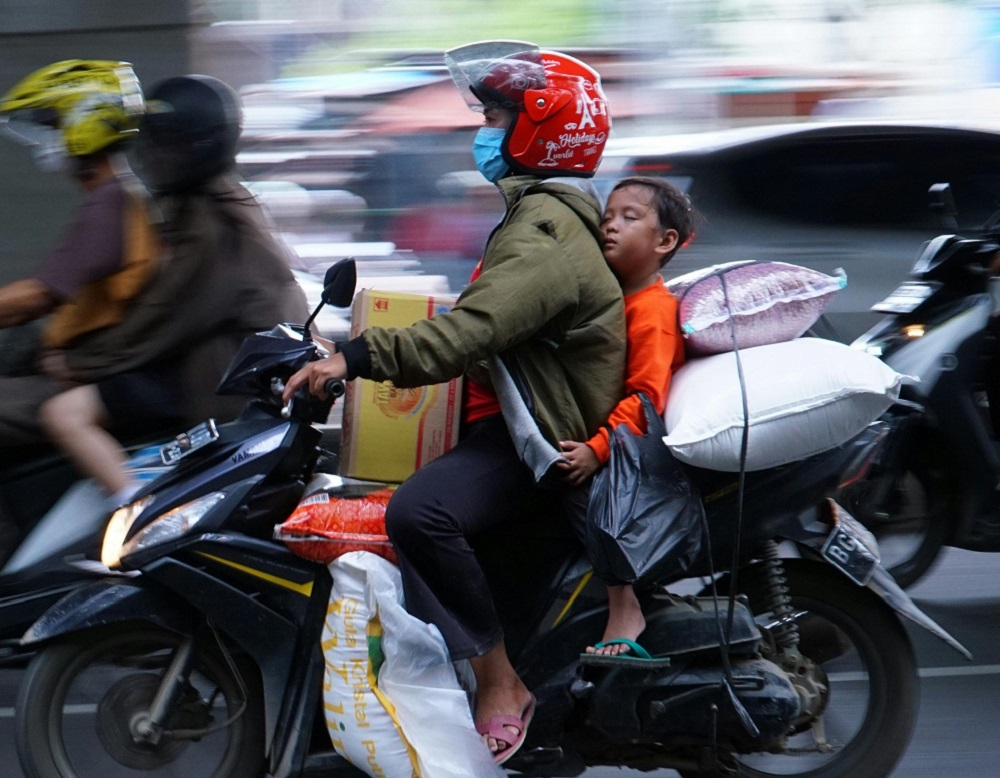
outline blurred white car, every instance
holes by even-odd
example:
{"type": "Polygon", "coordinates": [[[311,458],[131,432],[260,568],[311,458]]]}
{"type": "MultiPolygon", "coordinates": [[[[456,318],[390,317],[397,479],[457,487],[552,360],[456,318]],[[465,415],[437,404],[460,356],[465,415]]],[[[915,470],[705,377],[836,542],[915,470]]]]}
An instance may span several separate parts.
{"type": "Polygon", "coordinates": [[[928,190],[934,183],[950,183],[965,229],[980,225],[1000,204],[1000,132],[984,127],[926,123],[882,122],[834,122],[759,126],[695,134],[622,139],[609,142],[596,181],[606,194],[614,180],[626,175],[663,176],[691,196],[704,221],[690,246],[679,252],[665,271],[670,277],[718,263],[749,259],[781,261],[804,265],[831,275],[839,267],[846,271],[848,286],[836,296],[827,316],[836,331],[824,334],[850,342],[879,318],[868,310],[905,278],[924,241],[946,231],[929,207],[928,190]]]}

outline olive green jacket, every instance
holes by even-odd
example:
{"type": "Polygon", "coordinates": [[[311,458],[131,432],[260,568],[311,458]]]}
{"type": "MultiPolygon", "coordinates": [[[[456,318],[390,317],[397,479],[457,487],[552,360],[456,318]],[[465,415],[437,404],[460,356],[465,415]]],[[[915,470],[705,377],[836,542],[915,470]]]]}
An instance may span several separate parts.
{"type": "Polygon", "coordinates": [[[481,275],[464,290],[453,309],[405,328],[369,328],[362,334],[370,359],[370,376],[364,368],[358,374],[378,380],[389,380],[401,387],[440,383],[463,374],[493,355],[500,355],[545,439],[557,447],[560,440],[586,441],[603,424],[622,394],[625,352],[625,327],[622,294],[601,253],[599,228],[601,210],[595,188],[589,181],[569,178],[543,179],[529,175],[504,178],[499,185],[507,203],[505,216],[488,240],[481,275]]]}

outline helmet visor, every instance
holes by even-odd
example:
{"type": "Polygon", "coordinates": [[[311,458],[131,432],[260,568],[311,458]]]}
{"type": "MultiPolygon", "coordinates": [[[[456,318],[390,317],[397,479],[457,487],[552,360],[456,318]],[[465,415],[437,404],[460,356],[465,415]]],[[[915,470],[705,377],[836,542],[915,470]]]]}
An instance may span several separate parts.
{"type": "Polygon", "coordinates": [[[518,41],[499,40],[472,43],[446,51],[444,56],[445,62],[460,93],[471,110],[483,111],[484,107],[493,105],[516,110],[523,108],[525,91],[529,89],[543,89],[546,85],[546,75],[539,48],[534,44],[518,41]]]}
{"type": "Polygon", "coordinates": [[[0,131],[6,137],[20,144],[28,146],[50,146],[57,142],[61,145],[61,136],[57,126],[57,118],[54,112],[34,110],[20,110],[0,115],[0,131]]]}

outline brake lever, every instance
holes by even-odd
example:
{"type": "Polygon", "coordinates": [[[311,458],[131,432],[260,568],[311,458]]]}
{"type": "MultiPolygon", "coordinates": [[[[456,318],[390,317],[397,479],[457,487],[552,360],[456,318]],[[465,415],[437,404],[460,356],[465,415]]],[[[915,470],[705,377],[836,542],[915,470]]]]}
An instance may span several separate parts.
{"type": "MultiPolygon", "coordinates": [[[[277,397],[281,397],[285,389],[285,383],[278,377],[271,378],[271,392],[277,397]]],[[[280,414],[283,419],[287,419],[291,418],[292,408],[294,401],[294,395],[287,403],[283,405],[280,414]]]]}
{"type": "MultiPolygon", "coordinates": [[[[331,400],[335,400],[343,396],[346,391],[346,385],[344,381],[339,379],[329,379],[324,385],[324,390],[331,400]]],[[[275,397],[280,397],[284,393],[285,387],[285,383],[278,377],[271,378],[271,390],[275,397]]],[[[292,414],[292,409],[295,399],[294,395],[289,399],[288,403],[283,405],[280,414],[283,419],[290,419],[292,414]]]]}

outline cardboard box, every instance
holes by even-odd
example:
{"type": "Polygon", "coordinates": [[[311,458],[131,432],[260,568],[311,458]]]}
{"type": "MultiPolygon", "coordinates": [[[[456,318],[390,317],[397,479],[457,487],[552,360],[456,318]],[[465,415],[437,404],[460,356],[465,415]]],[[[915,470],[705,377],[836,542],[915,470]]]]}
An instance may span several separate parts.
{"type": "MultiPolygon", "coordinates": [[[[444,384],[407,389],[396,388],[391,383],[357,379],[349,383],[345,395],[340,458],[340,474],[351,478],[396,483],[403,481],[418,468],[453,447],[458,439],[461,408],[462,385],[460,377],[444,384]]],[[[370,326],[405,327],[419,320],[450,309],[455,301],[450,297],[439,297],[365,289],[356,296],[352,308],[352,338],[370,326]]]]}

